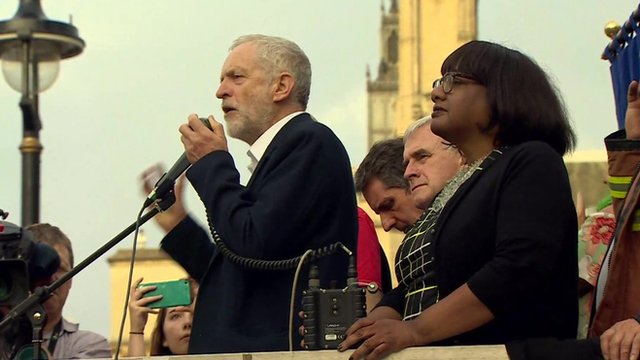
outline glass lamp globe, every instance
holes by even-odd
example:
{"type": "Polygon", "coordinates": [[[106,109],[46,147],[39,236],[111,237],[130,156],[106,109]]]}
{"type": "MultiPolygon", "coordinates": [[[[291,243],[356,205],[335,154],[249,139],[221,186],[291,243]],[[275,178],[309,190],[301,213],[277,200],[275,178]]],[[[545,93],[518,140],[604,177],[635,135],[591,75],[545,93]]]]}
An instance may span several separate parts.
{"type": "MultiPolygon", "coordinates": [[[[60,55],[57,51],[49,51],[40,47],[34,52],[33,61],[37,64],[36,68],[37,82],[35,82],[34,93],[40,93],[48,89],[55,81],[59,73],[60,55]]],[[[2,53],[2,66],[3,76],[11,88],[21,93],[26,93],[22,88],[22,64],[23,52],[21,46],[16,46],[2,53]]],[[[30,77],[33,82],[34,76],[33,72],[34,68],[30,66],[30,77]]]]}

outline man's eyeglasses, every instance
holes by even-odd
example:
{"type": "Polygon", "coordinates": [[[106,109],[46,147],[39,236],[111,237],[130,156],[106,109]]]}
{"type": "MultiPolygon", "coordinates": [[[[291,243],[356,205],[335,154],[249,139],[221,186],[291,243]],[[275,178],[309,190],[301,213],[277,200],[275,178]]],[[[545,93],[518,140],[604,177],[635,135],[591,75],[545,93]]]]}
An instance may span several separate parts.
{"type": "Polygon", "coordinates": [[[476,83],[478,82],[473,75],[468,74],[459,72],[448,72],[441,78],[434,81],[432,85],[434,89],[439,86],[442,86],[445,94],[451,94],[454,85],[461,82],[457,78],[462,78],[476,83]]]}

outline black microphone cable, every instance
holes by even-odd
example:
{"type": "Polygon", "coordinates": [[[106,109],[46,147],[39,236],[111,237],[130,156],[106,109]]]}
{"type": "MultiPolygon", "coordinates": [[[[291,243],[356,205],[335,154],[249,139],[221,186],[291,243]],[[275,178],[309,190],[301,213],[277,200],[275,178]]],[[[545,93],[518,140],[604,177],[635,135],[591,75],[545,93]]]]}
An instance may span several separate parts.
{"type": "MultiPolygon", "coordinates": [[[[291,289],[289,316],[289,322],[288,339],[289,351],[293,352],[293,323],[295,308],[295,297],[299,274],[304,264],[334,253],[338,250],[343,250],[349,257],[353,257],[353,253],[344,245],[340,241],[315,250],[308,249],[303,255],[288,259],[280,260],[266,260],[249,258],[238,255],[228,248],[218,233],[210,220],[208,212],[207,215],[207,222],[215,244],[221,254],[231,262],[246,268],[262,270],[288,270],[296,268],[291,289]]],[[[351,258],[349,262],[354,262],[351,258]]]]}
{"type": "Polygon", "coordinates": [[[147,206],[143,206],[140,210],[137,216],[136,220],[134,237],[133,241],[132,252],[128,276],[127,283],[127,287],[124,304],[122,317],[118,333],[118,339],[116,347],[114,359],[118,360],[121,346],[124,327],[126,320],[128,309],[128,304],[130,295],[130,291],[137,249],[137,243],[140,225],[140,221],[143,213],[147,206]]]}
{"type": "MultiPolygon", "coordinates": [[[[209,228],[213,238],[214,243],[222,255],[230,261],[245,268],[261,270],[288,270],[296,268],[302,259],[304,255],[299,256],[288,259],[278,260],[268,260],[249,258],[237,254],[227,247],[210,220],[208,212],[206,215],[209,228]]],[[[313,261],[319,258],[330,255],[339,250],[343,250],[347,255],[351,256],[352,252],[341,242],[337,242],[312,251],[308,256],[308,261],[313,261]]]]}

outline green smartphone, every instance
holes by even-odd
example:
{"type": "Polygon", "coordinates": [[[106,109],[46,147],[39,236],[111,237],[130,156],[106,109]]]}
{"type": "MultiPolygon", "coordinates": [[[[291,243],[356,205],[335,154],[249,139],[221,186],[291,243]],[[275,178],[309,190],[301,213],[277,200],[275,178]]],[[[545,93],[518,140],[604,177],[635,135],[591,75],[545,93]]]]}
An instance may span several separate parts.
{"type": "Polygon", "coordinates": [[[151,308],[163,308],[179,306],[187,306],[191,304],[191,294],[189,280],[178,280],[159,282],[147,283],[138,285],[140,288],[148,286],[156,286],[155,290],[145,293],[142,297],[147,297],[157,295],[163,295],[162,299],[153,302],[148,305],[151,308]]]}

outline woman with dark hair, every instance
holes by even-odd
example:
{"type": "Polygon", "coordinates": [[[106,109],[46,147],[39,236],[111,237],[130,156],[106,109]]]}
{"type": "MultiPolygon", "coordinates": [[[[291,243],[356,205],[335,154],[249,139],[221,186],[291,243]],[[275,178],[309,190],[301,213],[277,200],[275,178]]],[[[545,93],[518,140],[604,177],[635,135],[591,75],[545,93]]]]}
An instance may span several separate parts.
{"type": "Polygon", "coordinates": [[[179,307],[164,308],[160,309],[151,335],[150,352],[150,356],[163,355],[184,355],[188,353],[188,344],[192,320],[192,311],[191,307],[185,306],[177,306],[179,307]]]}
{"type": "MultiPolygon", "coordinates": [[[[180,306],[158,309],[156,321],[151,334],[150,356],[165,355],[184,355],[188,353],[188,346],[190,338],[193,318],[193,303],[188,306],[180,306]]],[[[160,295],[143,297],[145,293],[154,290],[156,286],[138,287],[143,279],[139,278],[131,287],[131,297],[129,301],[129,311],[131,315],[130,326],[128,352],[129,357],[146,355],[144,337],[144,333],[149,313],[154,313],[153,309],[149,307],[151,303],[160,299],[160,295]]],[[[191,298],[194,299],[198,289],[197,283],[189,278],[191,286],[191,298]]]]}
{"type": "Polygon", "coordinates": [[[562,156],[574,147],[575,138],[560,98],[542,69],[526,55],[493,43],[473,40],[454,51],[444,62],[441,71],[443,77],[434,82],[431,97],[433,102],[432,131],[458,148],[468,162],[447,184],[427,211],[424,237],[405,238],[396,257],[396,271],[399,283],[366,318],[359,320],[349,330],[341,351],[363,340],[352,358],[378,359],[407,347],[430,344],[494,344],[529,338],[575,338],[577,326],[577,221],[568,178],[562,156]]]}

